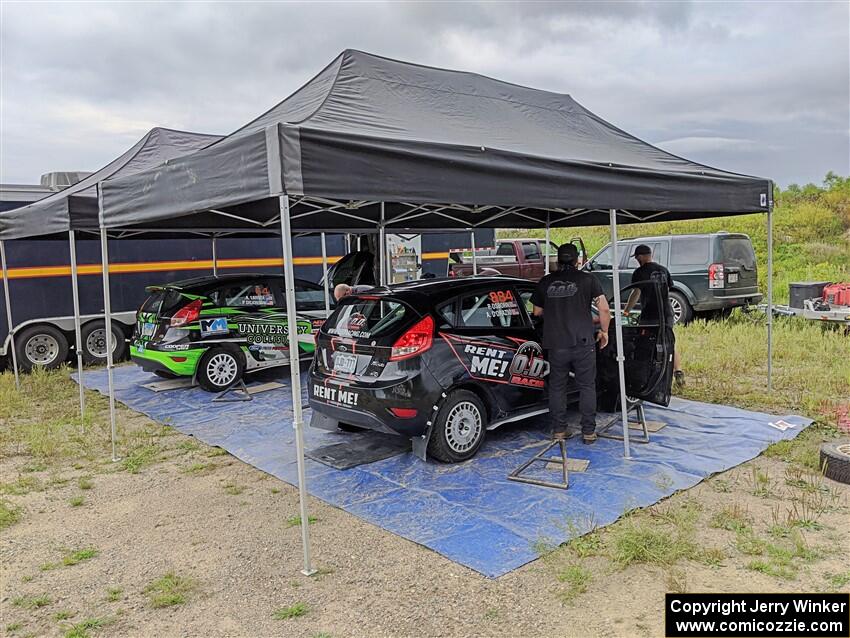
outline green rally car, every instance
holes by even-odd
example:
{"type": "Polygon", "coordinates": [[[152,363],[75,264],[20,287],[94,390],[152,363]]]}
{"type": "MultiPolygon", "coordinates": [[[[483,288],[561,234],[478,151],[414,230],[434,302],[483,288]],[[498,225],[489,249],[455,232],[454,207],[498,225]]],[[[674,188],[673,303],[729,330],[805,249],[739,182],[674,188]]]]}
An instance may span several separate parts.
{"type": "MultiPolygon", "coordinates": [[[[214,392],[222,391],[240,380],[245,373],[276,366],[287,365],[289,361],[288,329],[283,276],[260,274],[234,274],[190,279],[145,289],[151,294],[140,307],[130,346],[131,359],[145,370],[167,378],[183,376],[193,377],[203,389],[214,392]]],[[[314,335],[326,317],[323,286],[296,278],[297,331],[301,357],[311,357],[315,348],[314,335]]]]}

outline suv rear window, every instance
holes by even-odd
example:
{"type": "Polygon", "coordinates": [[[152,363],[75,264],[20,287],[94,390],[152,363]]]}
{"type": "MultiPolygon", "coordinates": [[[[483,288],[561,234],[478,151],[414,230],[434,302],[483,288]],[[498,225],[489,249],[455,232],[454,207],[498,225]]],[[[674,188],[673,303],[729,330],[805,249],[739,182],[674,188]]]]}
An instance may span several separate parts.
{"type": "Polygon", "coordinates": [[[709,258],[709,247],[710,245],[708,237],[693,238],[679,238],[673,237],[671,242],[669,261],[669,266],[684,265],[704,265],[708,264],[709,258]]]}
{"type": "Polygon", "coordinates": [[[721,239],[721,249],[722,261],[726,263],[738,265],[751,269],[755,267],[755,254],[750,240],[742,237],[731,237],[721,239]]]}
{"type": "Polygon", "coordinates": [[[358,339],[367,339],[377,337],[395,330],[406,318],[408,310],[402,303],[390,300],[380,299],[368,299],[356,298],[349,302],[348,298],[328,319],[322,326],[322,331],[330,335],[358,339]]]}

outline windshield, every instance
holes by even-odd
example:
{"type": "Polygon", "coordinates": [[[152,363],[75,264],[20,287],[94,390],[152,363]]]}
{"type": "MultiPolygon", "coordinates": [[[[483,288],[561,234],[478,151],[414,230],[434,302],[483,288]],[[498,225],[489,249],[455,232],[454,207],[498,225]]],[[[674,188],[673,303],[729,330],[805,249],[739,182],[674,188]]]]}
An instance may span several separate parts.
{"type": "Polygon", "coordinates": [[[330,335],[347,338],[362,339],[368,339],[381,336],[395,330],[407,315],[407,308],[402,304],[395,301],[370,298],[347,298],[343,303],[322,326],[322,331],[330,335]]]}

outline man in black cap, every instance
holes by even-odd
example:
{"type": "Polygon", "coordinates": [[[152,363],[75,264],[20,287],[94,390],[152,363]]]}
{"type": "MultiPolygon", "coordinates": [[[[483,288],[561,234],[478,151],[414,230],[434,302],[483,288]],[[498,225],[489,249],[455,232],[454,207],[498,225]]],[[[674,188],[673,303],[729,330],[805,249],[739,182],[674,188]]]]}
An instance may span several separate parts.
{"type": "Polygon", "coordinates": [[[578,249],[568,242],[558,248],[559,270],[543,277],[531,297],[534,316],[543,316],[543,346],[546,350],[550,368],[548,379],[550,417],[553,424],[553,438],[566,440],[568,427],[566,404],[569,373],[572,369],[580,394],[581,429],[584,443],[594,443],[598,437],[595,432],[596,398],[596,343],[602,349],[607,345],[610,310],[601,286],[595,275],[577,270],[578,249]],[[596,301],[600,322],[600,330],[595,336],[591,304],[596,301]]]}
{"type": "MultiPolygon", "coordinates": [[[[633,256],[640,266],[632,273],[631,284],[650,281],[654,278],[660,278],[664,285],[662,292],[664,299],[662,303],[664,316],[670,342],[675,345],[675,339],[672,328],[674,321],[672,309],[667,294],[674,284],[668,269],[652,260],[652,252],[649,246],[641,244],[635,248],[633,256]]],[[[641,300],[641,290],[636,288],[631,291],[624,310],[624,315],[628,315],[639,300],[641,301],[640,323],[657,323],[660,316],[657,299],[654,295],[646,295],[646,298],[641,300]]],[[[674,345],[674,375],[677,385],[684,385],[684,373],[681,368],[681,361],[680,356],[674,345]]]]}

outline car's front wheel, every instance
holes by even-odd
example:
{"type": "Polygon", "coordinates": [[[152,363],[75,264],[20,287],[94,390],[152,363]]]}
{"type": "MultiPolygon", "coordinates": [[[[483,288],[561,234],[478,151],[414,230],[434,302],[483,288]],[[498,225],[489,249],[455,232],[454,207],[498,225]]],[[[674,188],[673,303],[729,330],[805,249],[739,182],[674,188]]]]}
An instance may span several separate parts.
{"type": "Polygon", "coordinates": [[[428,454],[441,461],[449,463],[464,461],[475,455],[484,440],[486,432],[487,414],[483,404],[477,395],[467,390],[455,390],[447,396],[436,417],[428,446],[428,454]]]}
{"type": "Polygon", "coordinates": [[[200,359],[197,371],[197,381],[203,389],[212,392],[221,392],[237,383],[242,377],[244,370],[244,355],[234,350],[218,347],[214,347],[207,351],[200,359]]]}
{"type": "Polygon", "coordinates": [[[684,325],[690,322],[693,318],[693,310],[686,297],[677,291],[669,291],[669,301],[673,315],[674,325],[684,325]]]}

